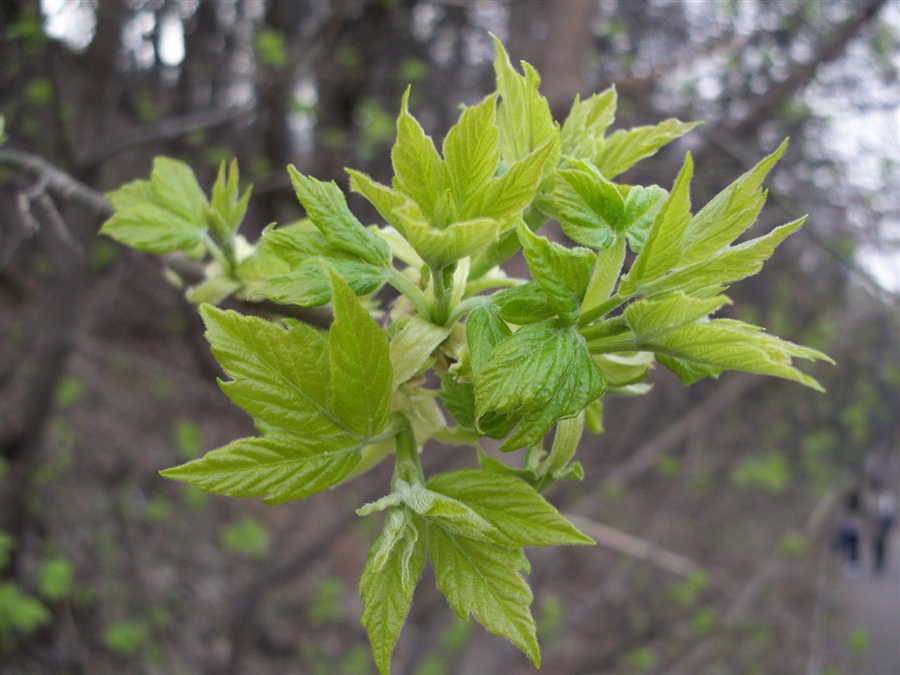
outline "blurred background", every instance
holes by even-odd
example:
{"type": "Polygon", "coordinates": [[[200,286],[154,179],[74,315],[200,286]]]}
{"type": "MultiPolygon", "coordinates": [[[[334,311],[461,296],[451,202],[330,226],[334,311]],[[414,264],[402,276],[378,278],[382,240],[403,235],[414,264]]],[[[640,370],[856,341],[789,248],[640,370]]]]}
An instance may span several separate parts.
{"type": "MultiPolygon", "coordinates": [[[[539,70],[554,114],[564,119],[574,97],[617,86],[619,129],[671,117],[707,123],[622,177],[622,182],[670,186],[687,149],[695,156],[693,202],[697,208],[790,135],[790,148],[766,183],[770,194],[756,234],[809,212],[808,224],[780,248],[761,274],[732,288],[733,315],[825,352],[838,362],[810,372],[829,390],[826,396],[787,382],[732,373],[685,388],[668,372],[653,371],[654,390],[643,398],[606,400],[604,435],[586,437],[579,452],[586,480],[558,486],[547,496],[601,542],[599,547],[532,549],[535,612],[547,673],[900,673],[900,562],[895,531],[883,572],[873,572],[878,521],[866,505],[900,484],[900,2],[846,1],[400,0],[0,0],[0,105],[7,139],[0,154],[0,452],[0,673],[374,673],[355,587],[379,520],[357,518],[352,509],[384,493],[392,468],[385,465],[348,485],[284,507],[216,497],[159,478],[157,471],[254,432],[252,421],[222,395],[197,313],[163,277],[161,261],[95,236],[108,210],[101,193],[148,174],[155,154],[185,159],[208,188],[220,161],[236,157],[254,192],[244,230],[252,241],[265,225],[302,216],[284,170],[287,164],[347,188],[346,165],[388,182],[399,97],[411,82],[411,109],[434,139],[441,139],[459,112],[494,89],[490,30],[504,41],[514,62],[524,58],[539,70]],[[834,546],[855,530],[862,556],[856,564],[834,546]]],[[[397,674],[533,673],[515,647],[454,616],[426,571],[394,656],[397,674]]],[[[433,447],[422,455],[426,470],[473,466],[474,452],[433,447]]],[[[378,221],[357,196],[349,202],[365,223],[378,221]]]]}

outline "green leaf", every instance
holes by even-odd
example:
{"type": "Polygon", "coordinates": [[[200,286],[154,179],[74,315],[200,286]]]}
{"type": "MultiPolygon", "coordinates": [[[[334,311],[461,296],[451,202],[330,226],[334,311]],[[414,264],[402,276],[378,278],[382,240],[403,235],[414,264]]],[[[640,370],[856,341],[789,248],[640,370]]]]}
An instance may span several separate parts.
{"type": "Polygon", "coordinates": [[[693,217],[684,234],[680,266],[685,266],[705,260],[735,240],[740,234],[753,225],[765,202],[766,194],[760,187],[763,179],[787,149],[787,138],[776,151],[764,159],[720,193],[693,217]]]}
{"type": "Polygon", "coordinates": [[[393,385],[394,389],[420,372],[435,349],[449,336],[450,327],[443,327],[435,325],[419,314],[413,316],[410,320],[390,343],[390,355],[393,368],[393,385]]]}
{"type": "Polygon", "coordinates": [[[722,296],[710,298],[691,298],[680,292],[669,295],[659,300],[638,300],[627,307],[624,312],[625,319],[628,325],[635,334],[638,343],[651,341],[664,334],[687,324],[693,323],[719,310],[723,306],[732,302],[729,298],[722,296]]]}
{"type": "Polygon", "coordinates": [[[428,530],[428,549],[438,586],[455,612],[465,620],[472,614],[489,632],[506,637],[522,650],[537,667],[540,663],[540,654],[533,617],[529,609],[533,596],[527,584],[519,574],[519,570],[529,570],[528,562],[521,550],[502,547],[495,544],[470,539],[448,532],[439,526],[429,525],[428,530]]]}
{"type": "Polygon", "coordinates": [[[497,167],[500,158],[499,133],[495,124],[497,100],[498,95],[494,93],[477,105],[466,109],[456,124],[450,129],[443,143],[443,150],[452,194],[456,204],[463,204],[471,194],[491,179],[497,167]]]}
{"type": "Polygon", "coordinates": [[[219,449],[207,453],[203,458],[159,472],[164,477],[188,483],[209,492],[238,497],[263,497],[270,503],[278,504],[295,499],[302,499],[336,484],[349,474],[361,459],[361,440],[347,433],[326,437],[297,434],[277,429],[261,437],[239,439],[219,449]]]}
{"type": "Polygon", "coordinates": [[[697,363],[674,357],[661,354],[656,354],[656,361],[675,374],[684,385],[689,385],[704,378],[709,377],[717,379],[723,369],[697,363]]]}
{"type": "Polygon", "coordinates": [[[442,230],[433,228],[415,203],[407,201],[404,206],[394,210],[401,223],[400,230],[415,250],[433,269],[440,270],[461,259],[470,256],[495,240],[502,229],[502,225],[499,221],[487,218],[455,222],[442,230]]]}
{"type": "Polygon", "coordinates": [[[625,203],[624,219],[627,224],[626,229],[626,234],[630,247],[634,252],[639,253],[645,244],[650,229],[655,219],[668,197],[668,192],[661,187],[653,185],[647,187],[635,186],[629,187],[625,203]]]}
{"type": "Polygon", "coordinates": [[[213,187],[210,208],[219,217],[206,220],[211,230],[221,243],[228,241],[239,228],[245,216],[252,190],[252,186],[247,188],[241,197],[239,193],[239,174],[237,160],[233,159],[227,172],[224,160],[220,165],[216,181],[213,187]],[[220,222],[225,228],[219,227],[220,222]]]}
{"type": "Polygon", "coordinates": [[[547,99],[538,93],[540,79],[533,67],[523,61],[524,76],[516,73],[502,44],[495,36],[496,52],[494,63],[498,89],[501,99],[497,114],[497,124],[500,136],[500,145],[503,159],[509,165],[523,158],[549,142],[552,146],[547,163],[549,171],[556,167],[560,146],[558,125],[554,122],[547,99]]]}
{"type": "Polygon", "coordinates": [[[42,596],[52,602],[62,600],[71,594],[73,585],[74,569],[70,560],[62,555],[56,555],[43,562],[40,568],[39,579],[39,590],[42,596]]]}
{"type": "Polygon", "coordinates": [[[388,267],[391,263],[391,254],[389,245],[384,240],[365,228],[350,211],[343,194],[334,182],[326,183],[300,174],[292,164],[288,169],[299,200],[304,207],[310,220],[319,229],[329,246],[336,250],[354,255],[376,267],[388,267]]]}
{"type": "Polygon", "coordinates": [[[206,198],[189,166],[181,162],[163,157],[156,157],[150,181],[134,181],[107,195],[115,210],[113,217],[106,221],[100,231],[119,242],[147,252],[156,253],[167,253],[178,250],[191,250],[203,243],[203,236],[207,227],[203,214],[206,198]]]}
{"type": "Polygon", "coordinates": [[[485,217],[507,220],[520,216],[533,200],[556,146],[549,141],[513,164],[505,173],[488,181],[472,193],[466,202],[462,204],[459,213],[460,220],[485,217]]]}
{"type": "Polygon", "coordinates": [[[491,302],[502,319],[516,325],[523,325],[545,320],[554,316],[557,312],[550,304],[546,293],[538,282],[531,281],[524,284],[500,291],[491,296],[491,302]]]}
{"type": "Polygon", "coordinates": [[[562,127],[561,136],[561,149],[563,155],[580,159],[590,160],[602,149],[604,133],[614,120],[617,103],[617,93],[613,86],[583,101],[577,93],[570,112],[562,127]]]}
{"type": "Polygon", "coordinates": [[[684,164],[667,199],[656,217],[648,235],[647,240],[627,275],[621,280],[619,293],[629,295],[633,293],[638,284],[646,283],[660,277],[677,266],[681,257],[681,243],[690,218],[690,185],[693,169],[693,164],[690,153],[686,153],[684,164]]]}
{"type": "Polygon", "coordinates": [[[560,418],[574,416],[602,394],[606,386],[604,376],[591,357],[583,338],[574,330],[564,327],[554,320],[524,326],[493,350],[487,365],[478,375],[476,383],[476,408],[479,418],[488,412],[511,413],[524,413],[525,417],[517,430],[502,446],[500,450],[511,450],[538,442],[560,418]]]}
{"type": "Polygon", "coordinates": [[[586,248],[566,248],[531,232],[523,223],[519,222],[516,229],[524,254],[535,280],[539,283],[547,295],[549,304],[557,311],[561,319],[570,325],[575,321],[590,280],[592,267],[596,259],[595,254],[586,248]]]}
{"type": "Polygon", "coordinates": [[[628,130],[619,130],[606,139],[601,150],[593,159],[593,163],[609,181],[634,165],[639,161],[655,154],[660,148],[683,135],[700,124],[700,122],[684,123],[674,119],[668,119],[655,126],[638,127],[628,130]]]}
{"type": "Polygon", "coordinates": [[[276,255],[269,242],[266,238],[262,237],[257,243],[254,251],[240,262],[237,268],[237,274],[243,281],[262,281],[276,274],[287,272],[291,268],[280,256],[276,255]]]}
{"type": "Polygon", "coordinates": [[[407,201],[406,197],[388,187],[373,180],[365,174],[351,169],[345,169],[351,178],[350,183],[351,190],[362,196],[374,206],[382,217],[402,234],[404,233],[402,223],[394,210],[403,206],[407,201]]]}
{"type": "Polygon", "coordinates": [[[674,271],[652,282],[638,285],[639,291],[648,297],[679,291],[693,295],[713,295],[724,290],[727,284],[755,274],[762,268],[764,261],[771,257],[774,250],[785,238],[796,231],[804,224],[806,216],[797,220],[778,227],[767,235],[751,240],[739,245],[728,247],[707,260],[674,271]]]}
{"type": "Polygon", "coordinates": [[[569,163],[576,168],[556,171],[561,180],[556,180],[554,196],[558,210],[558,218],[565,233],[574,241],[580,244],[602,250],[613,244],[617,234],[623,233],[628,224],[625,219],[625,201],[617,187],[609,181],[590,163],[572,159],[569,163]]]}
{"type": "Polygon", "coordinates": [[[232,381],[219,383],[231,400],[255,417],[276,427],[316,436],[334,436],[346,430],[337,416],[331,412],[330,386],[331,374],[328,365],[328,343],[319,332],[299,322],[287,320],[284,327],[257,317],[246,316],[205,305],[199,309],[207,327],[206,336],[212,347],[212,352],[232,381]]]}
{"type": "Polygon", "coordinates": [[[351,289],[336,272],[329,268],[334,316],[334,321],[329,332],[331,367],[332,407],[336,416],[351,430],[357,434],[370,437],[380,433],[387,424],[392,387],[393,372],[387,335],[362,307],[351,289]]]}
{"type": "Polygon", "coordinates": [[[494,542],[504,547],[543,546],[558,544],[570,544],[589,545],[596,542],[581,533],[563,517],[531,487],[519,480],[490,471],[478,469],[470,469],[460,471],[438,474],[426,483],[427,488],[465,504],[497,529],[488,534],[494,542]]]}
{"type": "Polygon", "coordinates": [[[621,352],[608,354],[597,354],[593,356],[595,362],[603,373],[610,388],[615,387],[623,387],[643,382],[647,377],[649,370],[655,359],[653,354],[648,352],[621,352]]]}
{"type": "Polygon", "coordinates": [[[792,358],[797,357],[812,360],[821,359],[832,362],[827,356],[815,350],[793,344],[765,334],[761,328],[740,322],[724,319],[718,319],[705,323],[694,323],[666,333],[641,347],[713,368],[735,370],[779,377],[796,381],[818,391],[825,391],[816,380],[802,373],[791,365],[792,358]]]}
{"type": "Polygon", "coordinates": [[[442,383],[439,395],[442,402],[453,417],[458,422],[459,426],[475,433],[479,426],[482,435],[498,440],[506,437],[518,421],[519,417],[503,414],[489,413],[481,418],[476,426],[475,395],[475,389],[473,384],[457,382],[449,373],[439,373],[442,383]]]}
{"type": "Polygon", "coordinates": [[[423,571],[426,555],[426,534],[424,521],[405,507],[389,510],[383,531],[370,550],[359,586],[359,595],[363,602],[361,624],[366,627],[376,664],[381,675],[389,675],[391,655],[411,606],[413,592],[423,571]]]}
{"type": "Polygon", "coordinates": [[[25,593],[12,581],[0,582],[0,634],[5,638],[14,630],[30,634],[34,632],[41,626],[50,622],[53,616],[49,609],[37,599],[25,593]]]}
{"type": "Polygon", "coordinates": [[[408,105],[410,91],[408,87],[402,99],[400,115],[397,124],[397,139],[391,153],[394,172],[393,186],[395,190],[405,195],[414,201],[428,218],[433,217],[436,211],[437,200],[449,185],[446,166],[440,156],[431,138],[427,136],[417,121],[409,114],[408,105]]]}
{"type": "Polygon", "coordinates": [[[496,311],[487,307],[479,307],[471,312],[466,323],[466,333],[472,366],[477,374],[486,367],[495,347],[508,338],[512,333],[509,328],[496,311]]]}
{"type": "Polygon", "coordinates": [[[361,296],[376,292],[385,283],[386,277],[385,271],[347,254],[331,252],[319,257],[308,259],[287,272],[272,275],[254,291],[254,295],[260,295],[282,304],[294,304],[307,307],[323,305],[331,300],[331,289],[326,272],[326,266],[333,268],[349,286],[355,295],[361,296]]]}
{"type": "Polygon", "coordinates": [[[615,285],[621,273],[626,253],[626,243],[624,237],[619,237],[613,245],[599,252],[595,263],[590,282],[585,294],[581,309],[582,314],[598,306],[609,298],[615,289],[615,285]]]}

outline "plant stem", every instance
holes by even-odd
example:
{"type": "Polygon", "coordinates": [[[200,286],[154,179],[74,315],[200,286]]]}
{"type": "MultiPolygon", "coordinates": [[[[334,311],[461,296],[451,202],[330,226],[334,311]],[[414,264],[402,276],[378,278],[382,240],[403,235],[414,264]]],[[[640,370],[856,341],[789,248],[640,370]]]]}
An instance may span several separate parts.
{"type": "Polygon", "coordinates": [[[226,253],[213,239],[209,232],[204,232],[202,236],[204,245],[205,245],[215,261],[219,263],[225,273],[232,279],[239,280],[236,275],[234,263],[226,253]]]}
{"type": "Polygon", "coordinates": [[[486,296],[475,296],[466,299],[455,307],[444,326],[451,326],[468,313],[479,307],[485,306],[490,304],[490,298],[486,296]]]}
{"type": "Polygon", "coordinates": [[[617,294],[612,296],[601,304],[582,313],[579,319],[579,326],[585,326],[595,320],[602,317],[622,305],[628,299],[622,297],[617,294]]]}
{"type": "Polygon", "coordinates": [[[390,267],[387,274],[387,283],[389,284],[409,299],[420,313],[425,317],[431,319],[433,311],[431,305],[423,291],[414,283],[408,278],[395,268],[390,267]]]}
{"type": "Polygon", "coordinates": [[[598,338],[587,342],[588,348],[591,354],[599,354],[630,351],[638,351],[641,349],[636,345],[634,333],[628,333],[619,337],[618,335],[598,338]]]}
{"type": "Polygon", "coordinates": [[[432,317],[432,322],[437,325],[443,326],[448,319],[452,292],[452,279],[455,265],[451,265],[439,270],[432,269],[432,276],[435,299],[432,317]]]}
{"type": "Polygon", "coordinates": [[[615,335],[619,335],[627,331],[628,327],[624,316],[620,315],[604,322],[581,328],[579,332],[589,341],[601,338],[615,335]]]}
{"type": "Polygon", "coordinates": [[[484,290],[495,288],[509,288],[524,284],[526,280],[515,278],[500,278],[496,279],[488,278],[481,278],[466,284],[465,291],[465,295],[470,296],[476,294],[484,290]]]}
{"type": "Polygon", "coordinates": [[[396,463],[391,487],[399,479],[411,485],[417,483],[424,484],[424,477],[420,461],[418,449],[410,423],[404,416],[402,426],[396,437],[396,463]]]}

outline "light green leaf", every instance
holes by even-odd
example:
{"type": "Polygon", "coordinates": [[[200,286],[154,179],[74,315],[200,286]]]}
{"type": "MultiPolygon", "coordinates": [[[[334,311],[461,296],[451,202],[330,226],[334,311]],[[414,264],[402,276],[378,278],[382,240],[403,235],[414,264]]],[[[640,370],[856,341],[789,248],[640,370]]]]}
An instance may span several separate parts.
{"type": "Polygon", "coordinates": [[[227,172],[224,160],[220,165],[216,181],[213,187],[211,200],[209,205],[212,211],[218,214],[218,218],[208,219],[210,228],[220,241],[228,241],[241,225],[245,215],[252,190],[252,186],[248,187],[241,197],[239,193],[239,174],[237,160],[233,159],[227,172]],[[213,223],[225,225],[224,229],[217,230],[213,223]]]}
{"type": "Polygon", "coordinates": [[[654,155],[660,148],[683,135],[700,124],[700,122],[684,123],[674,119],[668,119],[655,126],[638,127],[628,130],[619,130],[606,139],[601,150],[593,159],[593,163],[607,179],[611,180],[645,158],[654,155]]]}
{"type": "Polygon", "coordinates": [[[595,542],[581,533],[562,516],[530,486],[514,478],[500,475],[492,471],[477,469],[437,474],[426,483],[427,488],[465,504],[497,529],[488,535],[496,543],[504,547],[545,546],[556,544],[570,544],[589,545],[595,542]]]}
{"type": "Polygon", "coordinates": [[[313,436],[335,436],[345,431],[343,425],[330,410],[330,373],[328,367],[328,346],[321,334],[303,323],[287,320],[284,327],[257,317],[246,316],[205,305],[199,308],[207,327],[206,336],[212,347],[212,352],[232,381],[219,384],[230,398],[254,417],[274,426],[313,436]]]}
{"type": "Polygon", "coordinates": [[[495,347],[508,338],[512,333],[509,328],[496,311],[487,307],[479,307],[471,312],[466,323],[466,332],[472,366],[477,374],[486,367],[495,347]]]}
{"type": "Polygon", "coordinates": [[[443,327],[435,325],[419,314],[413,316],[410,320],[390,343],[390,355],[394,373],[393,384],[394,389],[420,372],[433,352],[448,336],[450,332],[450,327],[443,327]]]}
{"type": "Polygon", "coordinates": [[[185,296],[188,301],[194,304],[199,305],[205,303],[216,305],[220,303],[233,293],[241,288],[243,284],[221,273],[209,277],[200,283],[190,288],[185,292],[185,296]]]}
{"type": "Polygon", "coordinates": [[[209,492],[238,497],[261,497],[274,504],[307,497],[338,483],[351,472],[361,458],[361,440],[347,433],[326,437],[277,430],[260,437],[239,439],[196,460],[160,472],[164,477],[188,483],[209,492]]]}
{"type": "Polygon", "coordinates": [[[330,252],[325,255],[309,259],[296,266],[290,271],[272,275],[255,290],[253,294],[265,297],[282,304],[294,304],[305,307],[320,306],[331,300],[331,288],[325,270],[326,265],[332,267],[349,286],[355,295],[361,296],[376,292],[386,281],[386,272],[348,254],[330,252]]]}
{"type": "Polygon", "coordinates": [[[134,181],[107,195],[115,210],[113,217],[106,221],[100,231],[119,242],[147,252],[156,253],[167,253],[178,250],[191,250],[203,243],[203,236],[207,227],[203,214],[206,199],[190,167],[182,162],[163,157],[156,157],[150,181],[134,181]]]}
{"type": "Polygon", "coordinates": [[[627,386],[643,382],[646,378],[650,367],[654,362],[654,354],[647,352],[621,352],[608,354],[597,354],[593,356],[595,363],[599,366],[605,377],[610,388],[627,386]]]}
{"type": "Polygon", "coordinates": [[[675,374],[684,385],[689,385],[704,378],[710,377],[716,380],[721,373],[722,369],[709,366],[662,354],[656,354],[656,361],[675,374]]]}
{"type": "Polygon", "coordinates": [[[613,245],[599,252],[595,263],[590,282],[585,294],[581,309],[582,314],[598,306],[609,298],[615,289],[615,285],[621,273],[626,253],[626,242],[624,237],[619,237],[613,245]]]}
{"type": "Polygon", "coordinates": [[[288,227],[290,228],[267,229],[261,238],[260,243],[264,242],[272,251],[276,255],[287,263],[292,268],[301,264],[310,258],[317,257],[328,252],[328,245],[321,233],[315,229],[310,230],[299,227],[288,227]]]}
{"type": "Polygon", "coordinates": [[[551,142],[547,142],[510,166],[508,171],[501,175],[488,181],[472,193],[466,202],[460,208],[459,219],[467,219],[486,217],[507,220],[520,216],[524,210],[532,201],[552,156],[555,145],[551,142]]]}
{"type": "Polygon", "coordinates": [[[237,268],[237,274],[243,281],[262,281],[275,274],[287,272],[290,267],[280,256],[276,255],[270,246],[268,241],[263,237],[257,243],[252,253],[241,261],[237,268]]]}
{"type": "Polygon", "coordinates": [[[394,210],[400,208],[407,202],[407,198],[403,195],[382,184],[375,181],[365,174],[351,169],[345,169],[351,178],[350,183],[351,190],[362,196],[374,206],[385,220],[402,234],[404,233],[401,221],[394,210]]]}
{"type": "Polygon", "coordinates": [[[391,153],[394,172],[393,186],[395,190],[405,195],[417,203],[424,214],[430,218],[434,216],[438,198],[449,186],[446,166],[438,153],[431,138],[427,136],[417,121],[409,114],[408,105],[410,91],[408,87],[402,99],[400,115],[397,124],[397,139],[391,153]]]}
{"type": "Polygon", "coordinates": [[[616,240],[616,235],[623,232],[628,224],[625,220],[625,201],[617,187],[610,182],[590,163],[573,159],[569,162],[575,168],[556,171],[560,179],[556,181],[554,196],[558,210],[558,217],[561,225],[566,234],[577,243],[601,250],[608,248],[616,240]]]}
{"type": "Polygon", "coordinates": [[[554,316],[557,312],[550,304],[546,293],[538,282],[531,281],[524,284],[500,291],[491,296],[491,302],[502,319],[516,325],[523,325],[545,320],[554,316]]]}
{"type": "Polygon", "coordinates": [[[533,67],[523,61],[524,76],[518,74],[513,67],[508,55],[501,42],[495,36],[496,52],[494,63],[498,90],[501,100],[497,114],[497,124],[500,135],[500,143],[503,159],[508,165],[527,156],[550,141],[552,145],[547,164],[549,171],[556,167],[560,146],[558,125],[554,122],[547,99],[538,93],[540,79],[533,67]]]}
{"type": "Polygon", "coordinates": [[[628,273],[620,283],[619,294],[631,295],[639,284],[644,284],[660,277],[677,266],[681,257],[681,242],[690,219],[690,185],[693,169],[693,164],[690,153],[686,153],[684,164],[666,201],[656,217],[648,235],[646,243],[628,273]]]}
{"type": "Polygon", "coordinates": [[[381,675],[389,675],[391,655],[410,608],[414,589],[421,575],[426,556],[426,533],[423,519],[404,508],[390,510],[386,520],[383,532],[372,546],[359,585],[359,595],[363,602],[361,621],[368,633],[375,661],[381,675]]]}
{"type": "Polygon", "coordinates": [[[365,228],[349,210],[344,195],[334,182],[325,183],[303,175],[291,164],[288,170],[298,198],[306,211],[309,218],[320,231],[327,242],[333,249],[351,254],[377,267],[388,267],[391,263],[391,255],[390,248],[384,240],[365,228]]]}
{"type": "Polygon", "coordinates": [[[433,228],[415,203],[407,201],[404,206],[394,210],[401,224],[398,228],[420,256],[434,269],[442,269],[459,260],[473,254],[495,240],[502,229],[502,225],[499,221],[488,218],[481,218],[453,223],[443,230],[433,228]]]}
{"type": "Polygon", "coordinates": [[[627,224],[626,233],[630,247],[634,252],[639,253],[645,244],[650,229],[655,219],[668,197],[668,192],[661,187],[653,185],[647,187],[635,186],[629,187],[625,204],[624,220],[627,224]]]}
{"type": "Polygon", "coordinates": [[[627,307],[624,312],[626,322],[634,333],[637,342],[648,342],[670,331],[708,316],[732,301],[728,297],[721,296],[710,298],[693,298],[679,292],[664,296],[661,300],[638,300],[627,307]]]}
{"type": "MultiPolygon", "coordinates": [[[[441,382],[440,399],[449,412],[462,428],[477,434],[476,427],[475,394],[474,385],[455,381],[449,373],[440,373],[441,382]]],[[[482,430],[480,434],[498,440],[506,437],[518,421],[519,417],[503,414],[489,413],[482,417],[477,426],[482,430]]]]}
{"type": "Polygon", "coordinates": [[[537,443],[550,428],[561,418],[575,415],[604,392],[606,385],[604,376],[591,357],[583,338],[575,331],[562,326],[554,320],[524,326],[493,350],[487,365],[478,375],[476,383],[476,408],[479,418],[488,412],[511,413],[524,413],[525,417],[517,430],[500,448],[505,451],[537,443]]]}
{"type": "Polygon", "coordinates": [[[639,285],[639,291],[649,297],[681,291],[687,294],[708,296],[719,293],[730,283],[755,274],[762,268],[764,261],[771,257],[774,250],[785,238],[799,229],[807,218],[803,217],[797,220],[778,227],[767,235],[751,240],[739,245],[728,247],[709,259],[674,271],[649,283],[639,285]]]}
{"type": "Polygon", "coordinates": [[[452,193],[455,203],[461,205],[476,190],[486,183],[494,174],[500,158],[499,133],[495,124],[498,93],[494,93],[485,98],[482,102],[465,110],[457,123],[450,129],[443,143],[443,150],[452,193]]]}
{"type": "Polygon", "coordinates": [[[797,357],[812,360],[820,359],[831,361],[827,356],[818,351],[796,345],[765,334],[761,328],[726,319],[718,319],[705,323],[691,324],[667,333],[642,346],[646,349],[714,368],[735,370],[779,377],[796,381],[819,391],[824,391],[817,381],[791,366],[792,358],[797,357]]]}
{"type": "Polygon", "coordinates": [[[684,234],[681,267],[705,260],[729,244],[753,224],[765,201],[766,193],[759,187],[767,174],[787,149],[787,138],[776,151],[764,159],[720,193],[693,217],[684,234]]]}
{"type": "Polygon", "coordinates": [[[583,159],[590,160],[602,149],[604,133],[614,120],[617,103],[617,93],[613,86],[582,101],[577,93],[571,110],[563,125],[561,133],[561,149],[563,155],[583,159]]]}
{"type": "Polygon", "coordinates": [[[557,311],[561,319],[568,324],[574,323],[586,291],[590,282],[591,270],[596,258],[594,253],[584,248],[567,248],[533,233],[520,221],[515,228],[523,248],[523,252],[534,278],[541,286],[547,295],[549,304],[557,311]]]}
{"type": "Polygon", "coordinates": [[[534,621],[529,609],[533,596],[527,584],[519,574],[519,570],[529,570],[528,562],[521,550],[502,547],[495,544],[472,540],[449,532],[431,524],[428,528],[428,550],[438,586],[455,612],[466,621],[471,613],[491,633],[506,637],[522,650],[537,667],[541,662],[534,621]]]}
{"type": "Polygon", "coordinates": [[[369,437],[379,434],[386,426],[390,403],[393,375],[387,335],[360,305],[352,290],[334,270],[329,268],[328,272],[332,289],[332,299],[334,318],[329,334],[331,368],[332,408],[336,416],[351,430],[357,434],[369,437]]]}

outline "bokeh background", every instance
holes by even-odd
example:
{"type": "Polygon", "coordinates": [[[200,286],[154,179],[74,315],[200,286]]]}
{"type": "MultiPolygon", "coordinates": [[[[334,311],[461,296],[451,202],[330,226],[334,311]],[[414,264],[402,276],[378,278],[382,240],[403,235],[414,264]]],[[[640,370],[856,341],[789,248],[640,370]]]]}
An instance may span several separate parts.
{"type": "MultiPolygon", "coordinates": [[[[900,439],[900,4],[895,1],[460,0],[1,0],[0,10],[0,105],[7,139],[0,154],[0,414],[0,527],[0,673],[373,673],[355,588],[378,518],[359,519],[352,509],[384,493],[391,473],[387,465],[346,486],[282,507],[216,497],[159,478],[157,471],[254,431],[252,421],[222,395],[195,310],[164,277],[164,262],[95,236],[107,210],[101,192],[149,175],[152,158],[163,153],[189,162],[206,188],[221,160],[238,157],[244,179],[256,186],[244,230],[252,241],[266,224],[302,217],[284,170],[287,164],[347,188],[346,165],[388,182],[395,116],[403,90],[412,83],[411,109],[429,133],[440,140],[459,112],[493,90],[491,31],[543,75],[542,90],[560,119],[574,98],[616,84],[620,100],[617,129],[671,117],[707,123],[623,176],[623,182],[670,185],[687,149],[695,156],[693,202],[699,206],[790,135],[790,149],[767,182],[770,197],[756,234],[809,212],[808,224],[782,246],[760,274],[733,287],[734,315],[831,354],[838,366],[817,365],[812,373],[829,391],[824,396],[790,383],[730,373],[686,388],[660,368],[652,373],[653,391],[642,398],[607,400],[604,435],[582,441],[585,481],[557,487],[548,497],[562,510],[587,520],[601,546],[532,550],[535,609],[547,673],[876,673],[895,664],[900,559],[878,579],[866,569],[847,580],[832,545],[844,495],[877,479],[896,490],[900,439]]],[[[397,674],[533,673],[515,647],[454,616],[426,571],[395,654],[397,674]]],[[[422,455],[426,470],[473,466],[474,452],[432,447],[422,455]]],[[[369,223],[377,217],[353,196],[349,204],[369,223]]]]}

